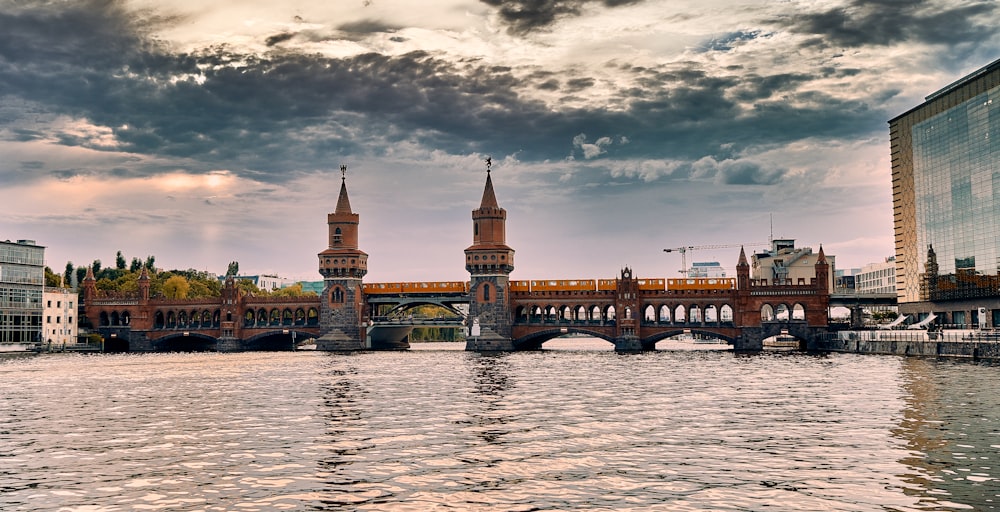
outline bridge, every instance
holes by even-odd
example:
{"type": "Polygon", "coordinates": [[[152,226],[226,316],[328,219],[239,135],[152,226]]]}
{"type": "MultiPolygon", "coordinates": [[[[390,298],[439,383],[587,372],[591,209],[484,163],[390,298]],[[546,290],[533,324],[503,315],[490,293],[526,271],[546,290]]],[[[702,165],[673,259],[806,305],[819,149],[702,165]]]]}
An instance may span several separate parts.
{"type": "Polygon", "coordinates": [[[365,283],[368,255],[358,247],[359,214],[353,212],[347,192],[345,167],[335,212],[327,215],[328,247],[318,254],[319,271],[325,282],[320,295],[289,298],[257,297],[244,293],[228,277],[220,297],[205,299],[168,299],[150,296],[149,274],[143,269],[136,293],[116,295],[98,291],[91,271],[83,281],[85,317],[105,339],[107,348],[134,351],[207,350],[291,350],[304,340],[314,340],[318,350],[339,351],[407,348],[412,329],[424,326],[460,328],[467,331],[467,351],[508,351],[537,349],[548,340],[569,334],[582,334],[604,339],[623,352],[654,350],[657,342],[681,334],[700,334],[724,340],[738,350],[761,350],[764,339],[779,335],[794,337],[805,345],[823,337],[828,329],[828,308],[842,299],[829,294],[829,266],[821,246],[813,278],[776,282],[751,279],[746,253],[740,249],[736,278],[640,278],[629,268],[623,268],[611,279],[511,280],[515,251],[505,241],[506,212],[497,202],[488,163],[486,183],[480,207],[472,211],[473,243],[464,250],[469,281],[382,283],[365,283]],[[444,313],[434,318],[413,317],[413,308],[434,304],[444,313]]]}

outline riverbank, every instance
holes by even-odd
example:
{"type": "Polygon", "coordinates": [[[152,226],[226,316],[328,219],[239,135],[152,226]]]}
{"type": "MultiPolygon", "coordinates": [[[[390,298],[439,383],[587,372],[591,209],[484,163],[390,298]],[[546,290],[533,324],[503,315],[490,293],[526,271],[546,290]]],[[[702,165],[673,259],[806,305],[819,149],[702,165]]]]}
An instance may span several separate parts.
{"type": "Polygon", "coordinates": [[[1000,361],[1000,341],[992,340],[930,340],[884,339],[876,340],[831,338],[819,342],[809,348],[816,351],[867,354],[913,356],[968,358],[971,359],[1000,361]]]}

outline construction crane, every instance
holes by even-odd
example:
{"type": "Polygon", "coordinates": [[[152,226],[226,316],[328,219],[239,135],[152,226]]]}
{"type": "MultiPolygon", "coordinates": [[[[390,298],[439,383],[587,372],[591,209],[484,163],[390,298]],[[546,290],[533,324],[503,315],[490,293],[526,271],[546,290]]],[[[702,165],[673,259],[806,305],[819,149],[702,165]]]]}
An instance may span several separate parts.
{"type": "Polygon", "coordinates": [[[678,252],[681,254],[682,262],[682,268],[679,272],[683,275],[687,273],[688,269],[686,261],[686,255],[688,251],[718,249],[751,246],[769,245],[771,242],[750,242],[752,243],[732,244],[706,245],[696,246],[686,246],[674,248],[667,248],[663,249],[663,252],[678,252]]]}

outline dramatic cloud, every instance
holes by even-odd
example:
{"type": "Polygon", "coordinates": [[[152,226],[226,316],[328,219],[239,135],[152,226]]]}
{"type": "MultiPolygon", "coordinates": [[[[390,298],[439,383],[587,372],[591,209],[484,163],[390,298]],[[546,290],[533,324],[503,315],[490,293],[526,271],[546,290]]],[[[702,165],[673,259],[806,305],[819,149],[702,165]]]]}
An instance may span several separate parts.
{"type": "MultiPolygon", "coordinates": [[[[646,255],[651,225],[700,244],[721,243],[748,229],[730,227],[778,207],[804,210],[788,216],[789,235],[807,240],[882,240],[862,258],[878,261],[892,249],[886,120],[922,102],[923,96],[1000,56],[987,53],[1000,46],[1000,13],[993,2],[823,2],[560,0],[432,0],[417,6],[387,2],[259,4],[219,3],[210,13],[189,0],[0,2],[0,202],[19,205],[19,214],[2,225],[9,236],[42,240],[55,258],[139,239],[128,235],[65,247],[55,241],[74,238],[52,226],[86,208],[81,221],[118,225],[130,234],[152,221],[163,240],[184,240],[188,229],[215,249],[192,252],[231,261],[243,256],[225,251],[232,246],[270,262],[266,239],[284,237],[289,229],[273,218],[317,219],[283,247],[305,257],[283,270],[278,257],[268,270],[312,276],[312,257],[323,242],[323,220],[339,185],[339,163],[349,163],[352,203],[366,222],[362,238],[373,261],[393,261],[404,247],[443,251],[426,258],[462,274],[461,249],[467,244],[468,212],[480,197],[484,156],[492,155],[498,196],[511,215],[511,241],[524,241],[518,259],[533,276],[546,271],[545,254],[534,260],[528,249],[556,231],[587,239],[595,226],[613,232],[651,268],[659,254],[646,255]],[[21,202],[24,197],[54,197],[75,187],[115,187],[118,182],[143,198],[127,216],[107,204],[114,196],[87,195],[83,203],[21,202]],[[838,194],[849,194],[852,207],[889,212],[882,223],[866,222],[871,213],[836,211],[838,194]],[[819,204],[824,216],[852,215],[839,227],[815,233],[819,204]],[[249,240],[218,234],[252,232],[249,240]],[[573,229],[551,230],[553,221],[573,229]]],[[[610,252],[575,264],[581,268],[622,263],[610,252]]],[[[176,244],[143,239],[161,250],[161,263],[176,244]]],[[[404,274],[414,259],[394,265],[404,274]]],[[[216,266],[206,259],[187,266],[216,266]]]]}

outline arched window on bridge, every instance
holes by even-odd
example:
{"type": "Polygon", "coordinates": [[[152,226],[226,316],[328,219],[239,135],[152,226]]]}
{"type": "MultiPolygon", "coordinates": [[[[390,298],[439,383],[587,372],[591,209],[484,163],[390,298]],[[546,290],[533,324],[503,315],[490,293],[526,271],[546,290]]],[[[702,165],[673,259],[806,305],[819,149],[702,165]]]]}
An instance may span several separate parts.
{"type": "Polygon", "coordinates": [[[766,322],[769,321],[773,321],[775,317],[774,311],[771,305],[767,304],[764,304],[761,309],[761,320],[766,322]]]}
{"type": "Polygon", "coordinates": [[[333,241],[332,239],[333,244],[340,244],[342,241],[342,231],[340,227],[336,228],[333,237],[333,241]]]}
{"type": "Polygon", "coordinates": [[[688,318],[690,323],[702,323],[702,311],[698,305],[692,305],[689,310],[688,318]]]}
{"type": "Polygon", "coordinates": [[[704,311],[704,323],[719,323],[719,317],[718,310],[715,305],[706,305],[704,311]]]}
{"type": "Polygon", "coordinates": [[[719,315],[721,323],[732,323],[734,320],[733,308],[727,304],[721,307],[719,315]]]}
{"type": "Polygon", "coordinates": [[[344,294],[343,290],[339,287],[335,287],[331,294],[331,303],[343,303],[345,299],[344,298],[344,294]]]}
{"type": "Polygon", "coordinates": [[[643,317],[643,322],[655,322],[655,309],[653,305],[648,305],[644,308],[643,317]]]}
{"type": "Polygon", "coordinates": [[[483,283],[482,288],[482,301],[485,302],[489,302],[491,301],[490,292],[490,285],[487,283],[483,283]]]}
{"type": "Polygon", "coordinates": [[[478,222],[475,222],[474,225],[474,236],[479,236],[479,226],[478,222]]]}
{"type": "Polygon", "coordinates": [[[670,309],[667,305],[663,305],[660,309],[659,314],[659,320],[662,324],[664,322],[669,323],[671,319],[670,309]]]}
{"type": "Polygon", "coordinates": [[[805,320],[805,310],[803,305],[799,303],[795,303],[792,308],[791,319],[794,320],[805,320]]]}

